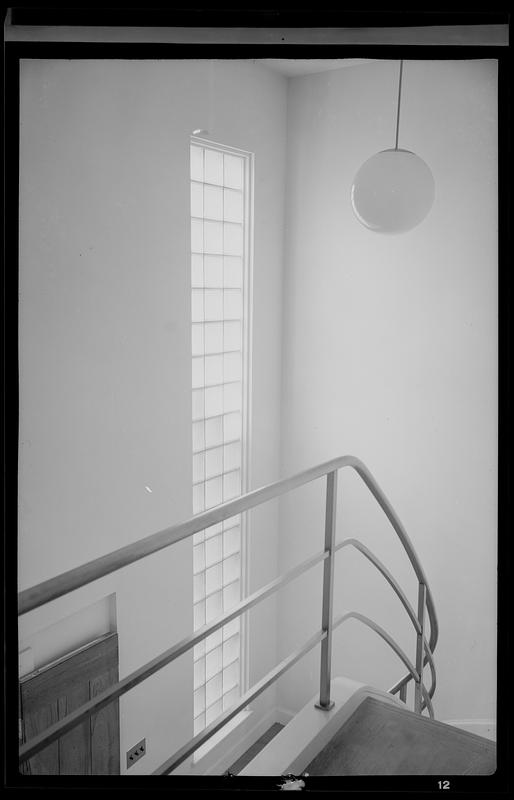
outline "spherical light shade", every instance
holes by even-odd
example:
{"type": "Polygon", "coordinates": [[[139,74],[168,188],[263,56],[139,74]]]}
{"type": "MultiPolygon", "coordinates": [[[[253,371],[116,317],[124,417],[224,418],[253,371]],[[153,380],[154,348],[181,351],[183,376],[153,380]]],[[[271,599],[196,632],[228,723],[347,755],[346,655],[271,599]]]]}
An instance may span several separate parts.
{"type": "Polygon", "coordinates": [[[375,154],[364,163],[356,174],[351,191],[352,208],[360,222],[373,231],[385,233],[400,233],[412,229],[424,219],[430,210],[434,201],[435,187],[433,175],[427,164],[418,156],[410,151],[399,149],[388,149],[375,154]]]}

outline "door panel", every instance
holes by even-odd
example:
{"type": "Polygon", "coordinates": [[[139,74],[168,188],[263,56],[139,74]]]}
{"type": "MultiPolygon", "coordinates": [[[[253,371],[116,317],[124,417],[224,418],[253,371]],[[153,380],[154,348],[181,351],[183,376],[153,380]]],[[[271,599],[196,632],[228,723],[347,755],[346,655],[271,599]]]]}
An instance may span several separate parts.
{"type": "MultiPolygon", "coordinates": [[[[119,774],[119,723],[117,711],[118,703],[107,706],[90,717],[91,765],[91,774],[119,774]]],[[[112,669],[90,681],[90,697],[93,698],[118,680],[117,670],[112,669]]]]}
{"type": "MultiPolygon", "coordinates": [[[[58,721],[58,706],[57,701],[43,705],[24,718],[22,713],[24,732],[23,742],[27,741],[35,736],[51,725],[58,721]]],[[[49,775],[59,774],[59,750],[58,741],[55,741],[35,755],[32,759],[22,765],[22,773],[26,774],[49,775]]]]}
{"type": "MultiPolygon", "coordinates": [[[[108,634],[97,641],[22,679],[20,683],[20,717],[22,721],[22,736],[24,743],[118,681],[118,634],[108,634]]],[[[66,775],[77,774],[90,775],[119,774],[120,767],[119,752],[119,701],[115,700],[22,764],[20,770],[24,774],[37,774],[66,775]]]]}

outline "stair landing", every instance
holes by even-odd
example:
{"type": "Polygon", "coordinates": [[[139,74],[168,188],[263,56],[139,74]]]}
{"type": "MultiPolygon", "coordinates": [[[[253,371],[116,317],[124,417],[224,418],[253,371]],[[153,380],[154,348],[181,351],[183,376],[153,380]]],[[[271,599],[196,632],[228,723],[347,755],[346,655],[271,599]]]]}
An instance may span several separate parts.
{"type": "Polygon", "coordinates": [[[430,719],[397,706],[368,696],[340,728],[331,740],[316,756],[304,770],[310,775],[342,776],[347,775],[481,775],[492,774],[496,768],[496,748],[495,743],[476,735],[430,719]]]}

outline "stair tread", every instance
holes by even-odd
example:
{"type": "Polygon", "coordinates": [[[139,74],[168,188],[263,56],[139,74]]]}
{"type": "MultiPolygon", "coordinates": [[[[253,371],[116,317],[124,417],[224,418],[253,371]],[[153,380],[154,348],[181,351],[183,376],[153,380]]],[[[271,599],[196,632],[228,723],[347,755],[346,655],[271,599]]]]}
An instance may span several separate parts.
{"type": "Polygon", "coordinates": [[[476,735],[414,713],[401,707],[372,698],[366,698],[327,744],[304,770],[310,775],[473,775],[494,773],[496,766],[496,748],[495,743],[476,735]]]}

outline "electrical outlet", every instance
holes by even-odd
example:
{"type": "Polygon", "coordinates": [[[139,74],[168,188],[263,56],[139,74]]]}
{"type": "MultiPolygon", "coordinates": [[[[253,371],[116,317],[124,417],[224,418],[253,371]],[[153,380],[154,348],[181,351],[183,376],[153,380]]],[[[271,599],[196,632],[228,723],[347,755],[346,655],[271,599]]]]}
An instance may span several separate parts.
{"type": "Polygon", "coordinates": [[[146,754],[146,739],[143,739],[135,746],[128,751],[126,755],[127,759],[127,769],[129,768],[137,761],[146,754]]]}

